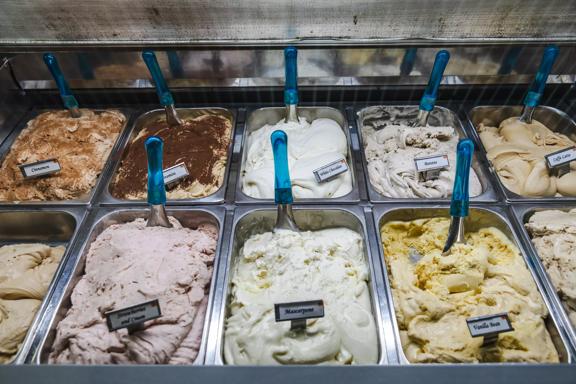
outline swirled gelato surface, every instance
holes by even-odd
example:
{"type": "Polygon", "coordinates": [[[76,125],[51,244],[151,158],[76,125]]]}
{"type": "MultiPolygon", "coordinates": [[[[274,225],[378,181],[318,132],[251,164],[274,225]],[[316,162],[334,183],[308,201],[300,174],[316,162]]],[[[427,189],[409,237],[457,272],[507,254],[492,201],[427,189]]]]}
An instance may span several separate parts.
{"type": "Polygon", "coordinates": [[[492,163],[501,181],[508,190],[521,196],[534,197],[576,196],[576,162],[570,163],[570,171],[558,177],[549,170],[546,164],[545,156],[554,152],[576,145],[576,143],[565,135],[554,132],[538,121],[533,119],[531,124],[520,122],[517,117],[511,117],[501,122],[498,128],[481,124],[478,129],[481,140],[487,152],[487,157],[492,163]]]}
{"type": "Polygon", "coordinates": [[[576,327],[576,208],[569,211],[553,210],[539,211],[533,214],[525,225],[531,236],[532,241],[543,264],[564,305],[573,326],[576,327]]]}
{"type": "Polygon", "coordinates": [[[224,355],[227,364],[252,365],[300,364],[376,364],[378,357],[377,335],[368,286],[369,270],[365,261],[362,238],[357,232],[343,228],[335,228],[318,231],[299,233],[288,231],[269,232],[252,236],[245,243],[233,268],[231,278],[232,288],[230,306],[224,334],[224,355]],[[325,317],[307,320],[307,329],[300,331],[290,331],[290,322],[275,322],[274,304],[309,300],[324,300],[325,317]]]}
{"type": "Polygon", "coordinates": [[[81,108],[81,117],[73,118],[67,110],[45,112],[28,122],[11,147],[0,168],[0,200],[9,201],[50,200],[66,200],[84,198],[94,186],[123,127],[126,119],[124,115],[117,111],[95,111],[81,108]],[[56,158],[62,168],[58,173],[34,179],[25,179],[18,166],[56,158]]]}
{"type": "Polygon", "coordinates": [[[169,217],[174,228],[146,227],[145,219],[137,219],[133,222],[112,225],[104,230],[91,245],[87,255],[84,274],[74,288],[71,297],[71,306],[64,317],[57,325],[56,335],[49,357],[49,363],[72,364],[188,364],[195,361],[200,347],[217,240],[217,229],[211,225],[204,224],[195,229],[184,228],[175,218],[169,217]],[[106,324],[105,312],[128,307],[154,299],[159,299],[162,317],[142,323],[141,328],[131,333],[125,328],[110,332],[106,324]]]}
{"type": "Polygon", "coordinates": [[[347,137],[341,127],[336,121],[325,118],[316,119],[310,124],[305,118],[301,117],[299,123],[280,121],[274,125],[266,125],[250,134],[247,139],[246,147],[247,153],[242,169],[242,191],[247,195],[254,198],[267,199],[274,199],[274,169],[273,154],[270,139],[271,134],[276,130],[284,130],[288,137],[288,162],[294,199],[311,198],[332,198],[344,196],[352,191],[352,178],[350,170],[326,182],[318,183],[313,172],[320,167],[342,159],[347,159],[348,149],[347,137]]]}
{"type": "Polygon", "coordinates": [[[408,360],[413,363],[540,362],[558,362],[559,357],[544,321],[549,313],[517,247],[498,229],[490,227],[466,234],[467,244],[454,244],[449,256],[443,256],[442,251],[448,232],[450,219],[446,218],[431,218],[411,221],[393,221],[384,224],[381,229],[385,261],[389,272],[397,320],[404,352],[408,360]],[[514,331],[500,334],[494,346],[482,347],[483,338],[471,338],[466,322],[466,318],[501,313],[508,312],[514,331]],[[423,257],[416,261],[410,256],[415,251],[423,257]]]}
{"type": "Polygon", "coordinates": [[[12,360],[17,353],[22,343],[48,289],[49,285],[65,251],[64,246],[52,247],[42,244],[17,244],[0,247],[0,363],[6,363],[12,360]]]}

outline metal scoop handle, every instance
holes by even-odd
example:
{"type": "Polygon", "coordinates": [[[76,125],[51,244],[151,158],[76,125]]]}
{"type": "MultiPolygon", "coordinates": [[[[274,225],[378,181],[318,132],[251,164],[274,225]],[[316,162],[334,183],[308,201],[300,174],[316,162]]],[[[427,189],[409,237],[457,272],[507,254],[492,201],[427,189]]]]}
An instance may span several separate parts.
{"type": "Polygon", "coordinates": [[[285,132],[280,130],[275,130],[271,136],[271,142],[274,158],[275,182],[275,202],[278,206],[277,221],[274,229],[286,229],[294,231],[299,231],[293,216],[292,208],[293,198],[291,184],[289,172],[287,150],[287,136],[285,132]]]}
{"type": "Polygon", "coordinates": [[[147,226],[155,226],[172,227],[167,217],[164,206],[166,203],[166,195],[164,181],[162,164],[163,148],[163,143],[162,139],[156,136],[150,136],[145,142],[145,147],[147,155],[148,165],[148,181],[147,185],[148,189],[148,202],[151,208],[150,215],[147,226]]]}
{"type": "Polygon", "coordinates": [[[72,93],[55,57],[52,53],[46,53],[43,57],[44,61],[51,73],[56,83],[59,90],[60,95],[64,105],[70,112],[73,117],[80,117],[79,105],[76,99],[72,93]]]}

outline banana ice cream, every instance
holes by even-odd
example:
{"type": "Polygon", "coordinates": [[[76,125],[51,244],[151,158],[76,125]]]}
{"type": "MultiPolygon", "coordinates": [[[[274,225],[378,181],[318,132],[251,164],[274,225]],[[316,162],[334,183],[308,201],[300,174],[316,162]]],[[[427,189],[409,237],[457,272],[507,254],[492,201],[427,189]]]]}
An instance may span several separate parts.
{"type": "Polygon", "coordinates": [[[60,262],[65,250],[64,246],[52,247],[42,244],[17,244],[0,247],[0,363],[6,363],[12,360],[17,353],[42,302],[55,272],[60,262]]]}
{"type": "Polygon", "coordinates": [[[487,152],[487,157],[492,163],[503,185],[512,192],[522,196],[533,197],[576,196],[576,162],[570,163],[570,171],[558,177],[549,170],[544,156],[576,145],[576,143],[565,135],[554,132],[535,119],[529,124],[518,121],[518,117],[511,117],[501,122],[498,128],[481,124],[478,129],[481,140],[487,152]]]}
{"type": "Polygon", "coordinates": [[[384,255],[390,279],[403,350],[408,360],[413,363],[451,363],[514,362],[549,363],[559,361],[559,357],[544,322],[549,313],[517,247],[498,229],[490,227],[466,234],[467,244],[454,244],[449,256],[443,256],[442,251],[449,229],[450,218],[432,218],[410,221],[391,221],[381,227],[384,255]],[[514,331],[500,334],[494,346],[482,347],[483,337],[472,338],[466,323],[466,318],[495,314],[508,312],[514,331]]]}
{"type": "Polygon", "coordinates": [[[121,112],[109,110],[103,112],[81,109],[81,118],[73,118],[67,110],[45,112],[30,121],[12,145],[0,168],[0,201],[42,201],[79,199],[85,197],[93,188],[124,125],[126,118],[121,112]],[[34,179],[24,179],[19,166],[51,159],[56,159],[62,169],[57,173],[34,179]]]}
{"type": "Polygon", "coordinates": [[[370,278],[364,255],[362,237],[354,231],[342,227],[312,232],[297,232],[287,231],[269,232],[252,236],[245,243],[231,272],[232,291],[224,337],[224,354],[227,364],[248,365],[305,364],[376,364],[378,359],[378,351],[376,327],[372,310],[368,282],[370,278]],[[325,317],[307,320],[307,329],[300,331],[293,331],[289,322],[275,322],[274,304],[310,300],[324,300],[325,317]]]}
{"type": "Polygon", "coordinates": [[[551,210],[540,211],[531,216],[526,226],[539,256],[553,284],[556,288],[573,326],[576,327],[576,208],[569,211],[551,210]]]}

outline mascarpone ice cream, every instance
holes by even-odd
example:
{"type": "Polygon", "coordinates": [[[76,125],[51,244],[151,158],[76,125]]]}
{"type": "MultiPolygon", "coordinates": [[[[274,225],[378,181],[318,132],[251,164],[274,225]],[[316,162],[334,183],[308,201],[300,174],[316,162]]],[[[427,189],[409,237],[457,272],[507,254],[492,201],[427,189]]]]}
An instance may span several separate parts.
{"type": "Polygon", "coordinates": [[[118,199],[139,200],[146,200],[147,194],[147,157],[144,144],[147,138],[153,135],[160,137],[164,141],[163,158],[163,165],[164,169],[183,163],[185,164],[189,175],[167,188],[166,193],[167,199],[190,199],[201,198],[215,193],[223,184],[232,132],[232,119],[222,116],[219,112],[213,113],[207,113],[192,117],[180,116],[185,121],[181,126],[169,127],[163,114],[150,123],[145,125],[131,141],[123,157],[115,178],[110,189],[112,195],[118,199]]]}
{"type": "MultiPolygon", "coordinates": [[[[386,124],[384,117],[380,108],[368,109],[363,115],[362,136],[370,181],[375,190],[386,197],[395,198],[447,198],[451,196],[456,172],[456,150],[459,138],[454,128],[446,126],[411,127],[393,122],[386,124]],[[441,170],[437,177],[426,178],[417,172],[414,159],[436,155],[448,155],[449,167],[441,170]]],[[[479,196],[482,192],[482,186],[473,168],[470,173],[470,196],[479,196]]]]}
{"type": "Polygon", "coordinates": [[[532,241],[543,264],[564,305],[573,326],[576,327],[576,208],[569,211],[553,210],[545,210],[534,213],[526,224],[527,229],[531,236],[532,241]]]}
{"type": "Polygon", "coordinates": [[[12,360],[17,353],[42,302],[65,250],[64,246],[52,247],[42,244],[17,244],[0,247],[0,363],[6,363],[12,360]]]}
{"type": "Polygon", "coordinates": [[[123,127],[126,120],[125,116],[117,111],[94,111],[87,109],[81,109],[81,118],[72,118],[68,110],[45,112],[30,121],[12,145],[0,168],[0,200],[8,201],[49,200],[66,200],[84,198],[94,186],[123,127]],[[62,169],[57,173],[34,179],[25,179],[18,165],[28,164],[56,158],[62,169]]]}
{"type": "Polygon", "coordinates": [[[224,354],[227,364],[250,365],[305,364],[376,364],[378,359],[377,337],[368,284],[370,277],[364,254],[362,237],[354,231],[343,228],[334,228],[311,232],[278,231],[254,235],[245,242],[231,270],[231,296],[224,337],[224,354]],[[306,330],[291,330],[290,321],[275,322],[274,304],[310,300],[324,300],[325,317],[308,319],[306,330]]]}
{"type": "Polygon", "coordinates": [[[559,177],[551,172],[546,165],[545,156],[554,152],[574,146],[576,142],[564,135],[554,132],[535,119],[529,124],[518,121],[518,117],[512,117],[505,120],[497,127],[480,124],[478,131],[483,144],[487,152],[487,157],[492,163],[501,181],[507,189],[514,193],[522,196],[535,197],[576,196],[576,162],[571,162],[569,171],[559,177]]]}
{"type": "Polygon", "coordinates": [[[267,125],[255,131],[251,132],[247,139],[246,148],[247,153],[242,169],[242,191],[250,197],[262,199],[274,199],[274,161],[270,138],[271,134],[276,130],[282,130],[288,135],[288,163],[294,199],[313,198],[334,198],[343,196],[352,191],[352,176],[349,170],[327,181],[319,183],[315,178],[314,170],[334,162],[344,159],[349,163],[347,156],[348,152],[348,143],[347,138],[342,128],[336,121],[326,118],[319,118],[309,123],[305,118],[300,117],[299,123],[281,121],[274,125],[267,125]]]}
{"type": "Polygon", "coordinates": [[[394,221],[384,224],[381,229],[385,260],[390,278],[397,320],[405,356],[411,363],[436,363],[521,362],[542,363],[559,362],[559,357],[545,324],[548,312],[543,300],[519,250],[507,236],[495,227],[482,228],[466,234],[467,244],[454,244],[449,255],[443,257],[442,252],[447,236],[450,218],[430,218],[411,221],[394,221]],[[499,334],[495,345],[483,347],[483,337],[472,338],[465,319],[472,317],[504,313],[508,313],[514,331],[499,334]],[[423,257],[419,259],[414,254],[418,254],[423,257]]]}
{"type": "Polygon", "coordinates": [[[147,227],[144,218],[127,223],[111,225],[102,232],[90,246],[86,259],[84,274],[74,288],[71,297],[71,305],[64,317],[57,325],[56,335],[49,357],[49,363],[72,364],[185,364],[195,362],[201,342],[217,241],[217,230],[214,226],[204,224],[195,229],[184,228],[176,219],[170,217],[173,228],[147,227]],[[110,332],[107,326],[105,313],[149,301],[158,298],[162,316],[141,324],[140,328],[131,333],[125,328],[110,332]]]}

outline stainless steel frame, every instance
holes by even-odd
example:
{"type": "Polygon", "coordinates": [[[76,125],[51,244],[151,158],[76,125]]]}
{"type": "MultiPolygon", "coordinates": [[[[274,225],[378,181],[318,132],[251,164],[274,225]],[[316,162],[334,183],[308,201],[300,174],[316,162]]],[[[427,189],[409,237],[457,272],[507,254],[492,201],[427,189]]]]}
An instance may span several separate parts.
{"type": "MultiPolygon", "coordinates": [[[[118,148],[116,160],[104,183],[105,187],[97,198],[101,205],[123,205],[127,206],[138,205],[147,205],[146,200],[131,200],[119,199],[111,194],[110,188],[114,181],[121,162],[127,154],[127,150],[132,141],[149,122],[155,119],[164,117],[165,113],[164,109],[156,109],[144,113],[137,118],[127,134],[128,138],[124,141],[122,146],[118,148]]],[[[224,179],[219,189],[214,193],[205,197],[193,199],[189,199],[167,200],[167,205],[211,204],[223,203],[228,183],[228,177],[232,160],[232,152],[234,143],[236,118],[236,110],[214,107],[216,108],[176,108],[180,117],[184,118],[195,113],[211,113],[221,115],[230,119],[232,126],[227,153],[228,158],[225,169],[224,179]]]]}
{"type": "MultiPolygon", "coordinates": [[[[437,199],[413,198],[393,198],[387,197],[378,192],[373,186],[368,171],[362,130],[364,118],[367,109],[375,107],[380,107],[386,110],[398,110],[402,111],[402,117],[406,116],[406,123],[416,118],[418,111],[418,105],[383,105],[381,106],[371,106],[360,109],[356,111],[357,121],[357,128],[364,171],[370,199],[373,203],[392,202],[398,202],[411,203],[415,202],[438,203],[449,201],[451,198],[437,199]]],[[[436,106],[430,114],[429,123],[432,126],[450,126],[454,128],[460,138],[467,138],[468,136],[461,121],[456,113],[446,107],[436,106]]],[[[475,153],[472,164],[472,166],[478,177],[482,186],[482,193],[475,197],[471,197],[471,202],[495,202],[500,200],[498,195],[494,189],[489,175],[480,161],[477,153],[475,153]]],[[[451,166],[455,167],[455,163],[451,166]]]]}
{"type": "MultiPolygon", "coordinates": [[[[67,263],[58,282],[52,289],[49,308],[44,314],[42,323],[38,326],[35,338],[29,352],[26,362],[30,363],[41,364],[47,363],[48,354],[55,336],[57,326],[70,306],[70,297],[77,283],[83,275],[85,262],[91,244],[100,233],[112,224],[128,222],[137,218],[147,218],[149,210],[139,207],[123,208],[103,207],[94,211],[87,220],[82,235],[78,240],[73,255],[67,263]]],[[[167,209],[168,215],[176,217],[186,227],[194,227],[201,223],[209,223],[218,227],[219,235],[214,261],[213,276],[211,283],[200,349],[194,365],[203,364],[206,353],[206,344],[211,321],[212,308],[215,295],[216,284],[221,257],[220,252],[222,244],[224,225],[224,207],[189,208],[179,207],[171,207],[167,209]]]]}
{"type": "MultiPolygon", "coordinates": [[[[219,293],[212,307],[214,311],[209,343],[209,353],[206,360],[207,364],[225,365],[223,354],[225,324],[230,296],[230,289],[232,269],[245,240],[251,235],[272,230],[276,217],[276,209],[271,206],[262,206],[236,208],[233,221],[228,223],[227,236],[228,248],[221,273],[218,277],[219,293]]],[[[372,308],[378,330],[379,364],[387,364],[390,351],[395,354],[395,346],[390,344],[390,340],[385,339],[383,322],[387,320],[383,317],[381,296],[384,292],[379,266],[372,258],[372,252],[369,242],[369,235],[364,217],[364,211],[360,206],[302,206],[294,209],[294,215],[297,223],[302,230],[315,230],[333,227],[345,227],[356,231],[362,235],[364,239],[366,261],[370,271],[371,280],[369,285],[372,303],[372,308]]]]}
{"type": "MultiPolygon", "coordinates": [[[[513,229],[513,225],[507,215],[505,208],[498,206],[482,208],[478,206],[470,208],[470,216],[466,219],[467,227],[471,229],[493,226],[504,232],[515,244],[519,249],[527,267],[530,271],[545,304],[550,312],[546,322],[547,328],[551,335],[562,362],[574,362],[574,354],[566,337],[560,330],[563,328],[555,307],[550,301],[546,291],[536,273],[519,238],[513,229]]],[[[389,206],[379,205],[374,207],[374,220],[379,246],[380,261],[385,272],[384,277],[388,303],[390,310],[389,315],[394,327],[399,358],[401,364],[410,364],[404,353],[400,337],[391,285],[383,250],[380,229],[383,222],[398,220],[403,221],[429,217],[449,217],[449,207],[445,205],[424,206],[414,204],[406,205],[389,206]]]]}
{"type": "MultiPolygon", "coordinates": [[[[295,199],[296,204],[315,204],[324,203],[328,204],[349,203],[359,202],[360,198],[358,188],[358,182],[355,170],[355,160],[352,148],[352,143],[351,134],[344,114],[335,108],[329,107],[298,107],[298,113],[300,117],[304,117],[310,122],[318,118],[328,118],[336,121],[342,128],[347,138],[348,144],[348,151],[347,160],[352,179],[352,191],[346,195],[338,198],[320,199],[295,199]]],[[[259,129],[268,124],[273,125],[277,123],[285,117],[285,107],[270,107],[255,110],[249,113],[244,129],[241,147],[241,159],[240,166],[236,183],[236,203],[241,204],[251,203],[254,204],[273,203],[275,199],[259,199],[253,198],[245,194],[242,190],[242,175],[244,171],[244,166],[247,154],[247,140],[250,133],[259,129]]]]}
{"type": "Polygon", "coordinates": [[[525,228],[525,225],[533,214],[538,211],[549,210],[559,210],[566,211],[570,209],[576,208],[576,204],[570,202],[570,205],[556,203],[558,204],[543,204],[515,205],[510,207],[517,232],[520,233],[520,239],[523,243],[535,271],[539,277],[545,290],[561,321],[561,326],[571,340],[573,348],[576,352],[576,327],[572,326],[571,322],[554,286],[541,260],[538,253],[531,240],[531,237],[525,228]]]}
{"type": "Polygon", "coordinates": [[[44,298],[32,322],[20,347],[11,364],[23,364],[30,350],[34,338],[45,313],[50,310],[50,302],[51,292],[58,283],[67,260],[71,257],[76,239],[86,215],[86,210],[82,207],[43,207],[32,210],[25,208],[0,208],[0,246],[19,243],[41,242],[52,246],[65,245],[66,250],[53,276],[44,298]]]}
{"type": "MultiPolygon", "coordinates": [[[[470,135],[474,140],[478,148],[480,148],[485,158],[489,165],[490,170],[500,189],[508,201],[513,202],[529,202],[538,203],[544,201],[565,201],[576,202],[576,197],[524,197],[512,192],[504,186],[491,161],[487,159],[487,152],[480,138],[477,128],[482,121],[497,127],[504,119],[514,116],[520,116],[522,110],[522,106],[478,106],[471,109],[468,113],[468,118],[470,125],[470,135]]],[[[576,142],[576,123],[565,113],[556,108],[548,106],[538,106],[535,110],[534,115],[534,119],[540,121],[553,131],[563,133],[576,142]]]]}

